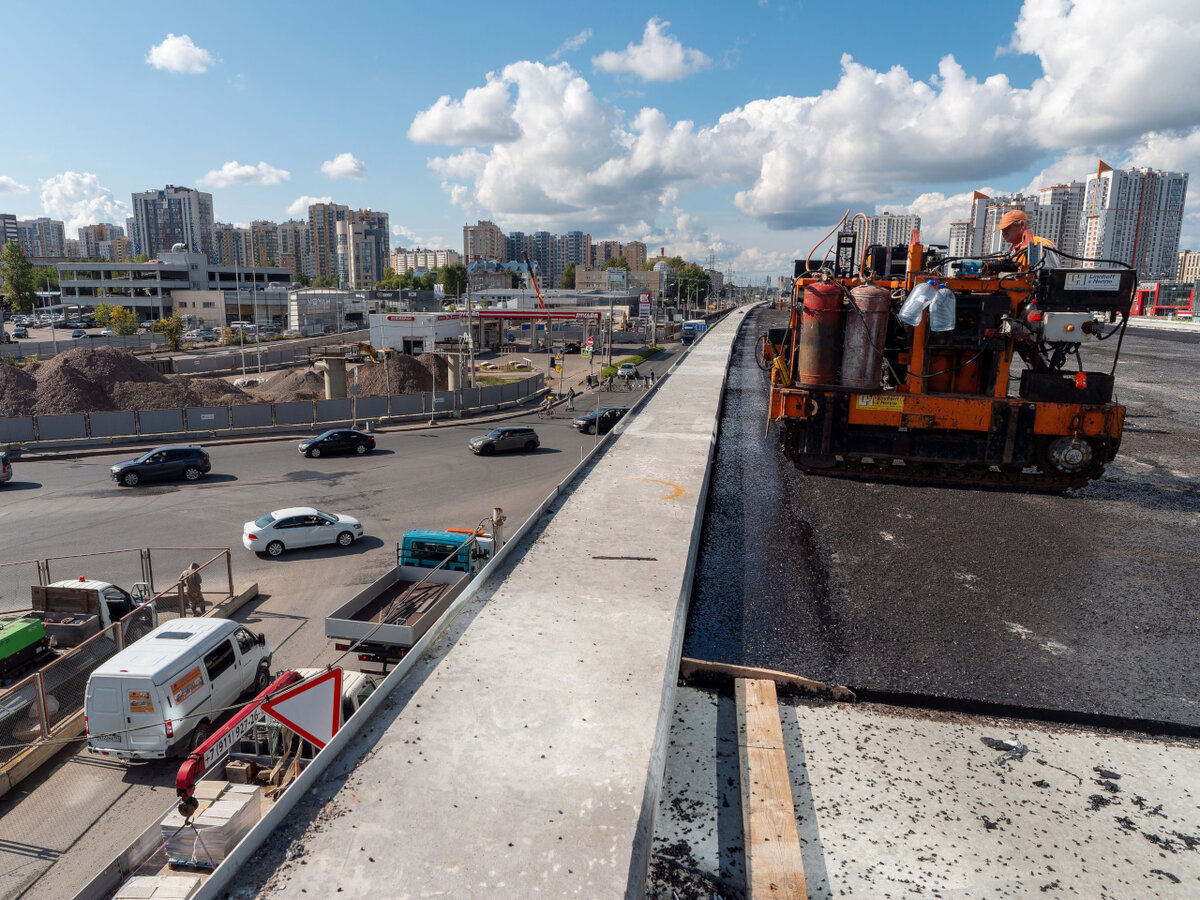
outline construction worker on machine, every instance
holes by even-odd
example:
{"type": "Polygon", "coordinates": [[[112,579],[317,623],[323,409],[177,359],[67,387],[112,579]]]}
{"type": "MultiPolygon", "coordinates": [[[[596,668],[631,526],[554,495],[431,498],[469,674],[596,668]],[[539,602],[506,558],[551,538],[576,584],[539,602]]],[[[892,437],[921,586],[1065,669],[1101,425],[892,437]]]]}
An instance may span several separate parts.
{"type": "Polygon", "coordinates": [[[1054,267],[1060,265],[1054,243],[1047,239],[1033,234],[1030,227],[1027,213],[1021,209],[1011,209],[1002,216],[996,228],[1010,245],[1009,254],[1024,269],[1030,268],[1030,247],[1035,245],[1034,262],[1040,259],[1045,260],[1046,265],[1054,267]]]}

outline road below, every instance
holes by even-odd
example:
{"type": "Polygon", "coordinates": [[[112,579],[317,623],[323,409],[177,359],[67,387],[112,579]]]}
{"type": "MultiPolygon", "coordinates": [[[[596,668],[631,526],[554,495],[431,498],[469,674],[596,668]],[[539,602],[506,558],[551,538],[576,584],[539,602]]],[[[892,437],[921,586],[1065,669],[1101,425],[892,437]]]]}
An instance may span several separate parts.
{"type": "MultiPolygon", "coordinates": [[[[597,439],[573,430],[568,412],[560,407],[554,419],[542,420],[531,413],[506,420],[534,426],[542,440],[539,451],[476,458],[466,442],[491,426],[470,421],[417,430],[379,432],[377,452],[361,457],[303,458],[296,450],[297,439],[212,445],[213,472],[199,483],[119,487],[109,479],[108,466],[136,454],[129,450],[105,455],[17,462],[13,481],[5,487],[5,560],[24,560],[129,547],[227,547],[232,550],[235,587],[256,580],[262,595],[236,616],[253,630],[264,632],[275,653],[274,668],[320,666],[339,656],[324,636],[323,615],[395,564],[395,542],[409,528],[472,527],[502,506],[512,528],[524,521],[597,439]],[[269,561],[240,547],[242,524],[271,509],[303,504],[352,515],[364,522],[366,537],[349,548],[304,549],[269,561]]],[[[74,741],[55,761],[0,800],[0,898],[25,897],[68,898],[173,803],[176,762],[127,765],[89,755],[74,741]]],[[[583,392],[576,400],[577,412],[602,405],[630,405],[642,395],[618,390],[611,393],[583,392]]],[[[28,585],[0,585],[4,600],[27,607],[28,585]]],[[[649,367],[661,375],[676,358],[666,352],[649,367]]],[[[573,359],[566,375],[582,379],[588,364],[573,359]]],[[[137,579],[138,571],[107,576],[125,584],[137,579]]],[[[60,577],[79,575],[65,563],[60,577]]],[[[177,576],[175,568],[155,578],[177,576]]]]}
{"type": "MultiPolygon", "coordinates": [[[[1193,662],[1200,629],[1193,599],[1200,594],[1200,575],[1192,558],[1200,539],[1200,392],[1196,377],[1200,335],[1129,327],[1116,373],[1118,398],[1129,410],[1122,452],[1100,480],[1063,496],[881,484],[800,474],[783,457],[772,434],[764,437],[766,376],[753,362],[752,343],[774,314],[765,312],[750,321],[734,352],[684,653],[704,659],[783,670],[860,689],[1200,725],[1200,672],[1193,662]]],[[[1116,340],[1083,348],[1088,368],[1108,370],[1116,340]]]]}

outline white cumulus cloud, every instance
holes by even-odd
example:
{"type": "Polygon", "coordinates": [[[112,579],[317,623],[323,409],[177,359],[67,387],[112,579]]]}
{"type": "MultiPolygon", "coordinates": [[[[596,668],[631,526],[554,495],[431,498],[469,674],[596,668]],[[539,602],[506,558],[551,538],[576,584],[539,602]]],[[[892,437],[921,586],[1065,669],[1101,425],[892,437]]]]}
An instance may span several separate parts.
{"type": "Polygon", "coordinates": [[[332,196],[317,197],[305,195],[299,197],[287,207],[286,212],[289,218],[303,218],[307,217],[310,206],[322,203],[332,203],[332,196]]]}
{"type": "Polygon", "coordinates": [[[200,74],[205,72],[215,61],[212,55],[206,50],[195,45],[190,36],[169,33],[162,42],[153,46],[146,58],[146,62],[158,69],[180,74],[200,74]]]}
{"type": "Polygon", "coordinates": [[[29,192],[29,188],[9,176],[0,176],[0,193],[24,194],[29,192]]]}
{"type": "Polygon", "coordinates": [[[226,187],[236,184],[250,184],[273,185],[289,181],[291,177],[291,173],[260,161],[257,165],[241,164],[235,160],[225,163],[221,168],[211,170],[198,180],[199,185],[213,187],[226,187]]]}
{"type": "Polygon", "coordinates": [[[591,37],[593,32],[591,28],[586,28],[569,38],[555,51],[551,55],[551,59],[560,59],[565,53],[572,52],[579,49],[586,44],[591,37]]]}
{"type": "Polygon", "coordinates": [[[365,176],[366,168],[362,161],[358,160],[352,153],[346,152],[338,155],[332,159],[322,163],[320,169],[327,177],[337,179],[349,179],[360,180],[365,176]]]}
{"type": "Polygon", "coordinates": [[[40,201],[42,209],[47,216],[64,221],[66,235],[71,236],[77,234],[77,229],[86,225],[106,222],[123,225],[130,212],[129,207],[113,198],[111,191],[101,185],[96,174],[67,171],[41,181],[40,201]]]}
{"type": "Polygon", "coordinates": [[[592,59],[593,66],[598,70],[616,74],[632,74],[645,81],[677,81],[710,66],[711,59],[701,51],[694,49],[685,49],[679,41],[665,32],[669,22],[652,17],[646,24],[641,44],[630,43],[624,51],[606,51],[592,59]]]}
{"type": "Polygon", "coordinates": [[[508,81],[488,73],[486,85],[468,90],[461,101],[452,100],[449,96],[442,96],[428,109],[417,113],[408,131],[408,137],[415,142],[451,144],[499,143],[516,139],[521,133],[511,114],[508,81]]]}

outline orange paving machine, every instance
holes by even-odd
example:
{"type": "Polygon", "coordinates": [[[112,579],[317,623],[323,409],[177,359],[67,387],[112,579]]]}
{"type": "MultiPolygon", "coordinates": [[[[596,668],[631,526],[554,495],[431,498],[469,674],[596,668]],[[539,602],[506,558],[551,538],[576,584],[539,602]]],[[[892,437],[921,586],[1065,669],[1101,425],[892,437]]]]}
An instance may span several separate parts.
{"type": "Polygon", "coordinates": [[[788,324],[760,336],[759,364],[771,372],[769,411],[786,455],[802,470],[822,474],[930,484],[957,484],[1057,491],[1079,487],[1098,477],[1119,448],[1126,409],[1113,402],[1115,370],[1137,280],[1136,271],[1120,262],[1083,259],[1035,247],[1018,257],[951,258],[944,248],[922,246],[915,235],[909,247],[870,246],[857,253],[855,231],[842,231],[826,262],[797,261],[788,324]],[[1117,336],[1108,371],[1085,367],[1083,358],[1099,355],[1097,344],[1117,336]]]}

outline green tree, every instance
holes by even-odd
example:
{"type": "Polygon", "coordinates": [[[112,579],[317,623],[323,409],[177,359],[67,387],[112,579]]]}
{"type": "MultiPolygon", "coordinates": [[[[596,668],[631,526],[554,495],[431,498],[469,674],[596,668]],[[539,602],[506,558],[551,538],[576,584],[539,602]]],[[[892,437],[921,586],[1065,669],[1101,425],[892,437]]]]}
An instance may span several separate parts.
{"type": "Polygon", "coordinates": [[[35,270],[26,257],[19,243],[9,241],[0,252],[0,278],[9,308],[15,312],[27,312],[34,308],[36,287],[35,270]]]}
{"type": "Polygon", "coordinates": [[[178,351],[181,347],[184,327],[182,314],[176,310],[170,317],[161,321],[158,328],[165,338],[170,351],[178,351]]]}
{"type": "Polygon", "coordinates": [[[149,261],[149,256],[145,253],[138,253],[134,262],[139,263],[145,263],[149,261]]]}
{"type": "Polygon", "coordinates": [[[306,287],[311,285],[311,277],[304,273],[298,273],[295,277],[295,281],[302,286],[306,287]]]}
{"type": "Polygon", "coordinates": [[[618,256],[609,259],[606,263],[606,268],[622,268],[629,269],[626,258],[623,256],[618,256]]]}
{"type": "Polygon", "coordinates": [[[458,297],[466,290],[467,282],[467,273],[464,265],[456,263],[443,267],[439,274],[441,282],[444,286],[447,297],[452,296],[458,297]]]}
{"type": "Polygon", "coordinates": [[[414,278],[415,286],[422,290],[433,290],[434,286],[437,282],[436,275],[432,272],[427,272],[418,278],[414,278]]]}
{"type": "Polygon", "coordinates": [[[680,301],[704,304],[711,290],[711,284],[709,276],[700,266],[693,264],[685,264],[678,271],[677,281],[680,301]]]}
{"type": "Polygon", "coordinates": [[[564,270],[560,286],[564,289],[574,289],[576,286],[576,263],[569,263],[564,270]]]}
{"type": "Polygon", "coordinates": [[[311,285],[312,287],[321,288],[333,288],[339,286],[336,278],[332,276],[323,276],[312,280],[311,285]]]}
{"type": "Polygon", "coordinates": [[[400,276],[390,267],[385,267],[383,274],[383,279],[377,282],[375,288],[383,290],[397,290],[400,286],[400,276]]]}
{"type": "Polygon", "coordinates": [[[114,307],[104,302],[96,303],[94,308],[93,317],[99,327],[109,327],[111,324],[111,319],[114,307]]]}
{"type": "Polygon", "coordinates": [[[138,334],[139,323],[136,314],[130,310],[119,306],[112,306],[109,313],[109,325],[117,335],[127,336],[138,334]]]}
{"type": "Polygon", "coordinates": [[[55,291],[59,290],[59,274],[57,266],[52,265],[44,267],[35,270],[35,284],[38,285],[38,289],[43,290],[55,291]]]}

